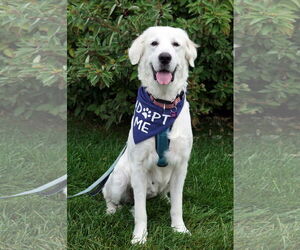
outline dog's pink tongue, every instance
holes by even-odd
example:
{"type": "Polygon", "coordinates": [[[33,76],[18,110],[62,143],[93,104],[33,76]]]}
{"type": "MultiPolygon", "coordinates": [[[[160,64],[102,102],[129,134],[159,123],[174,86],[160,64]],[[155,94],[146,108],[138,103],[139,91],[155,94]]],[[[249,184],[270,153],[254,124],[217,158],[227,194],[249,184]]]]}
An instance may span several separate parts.
{"type": "Polygon", "coordinates": [[[170,83],[172,79],[172,74],[169,72],[157,72],[156,74],[156,78],[159,84],[166,85],[170,83]]]}

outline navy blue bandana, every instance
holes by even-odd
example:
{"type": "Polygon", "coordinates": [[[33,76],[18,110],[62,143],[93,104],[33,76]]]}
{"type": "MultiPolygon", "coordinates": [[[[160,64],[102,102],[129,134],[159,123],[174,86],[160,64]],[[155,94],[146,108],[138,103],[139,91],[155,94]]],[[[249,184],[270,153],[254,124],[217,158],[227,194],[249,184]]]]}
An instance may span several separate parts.
{"type": "Polygon", "coordinates": [[[168,128],[171,127],[181,111],[184,103],[184,95],[180,102],[177,103],[176,108],[170,109],[164,109],[154,104],[150,98],[149,94],[146,92],[144,87],[140,87],[138,91],[137,101],[136,102],[134,114],[132,121],[133,133],[133,137],[135,144],[139,143],[162,132],[163,131],[168,128]]]}

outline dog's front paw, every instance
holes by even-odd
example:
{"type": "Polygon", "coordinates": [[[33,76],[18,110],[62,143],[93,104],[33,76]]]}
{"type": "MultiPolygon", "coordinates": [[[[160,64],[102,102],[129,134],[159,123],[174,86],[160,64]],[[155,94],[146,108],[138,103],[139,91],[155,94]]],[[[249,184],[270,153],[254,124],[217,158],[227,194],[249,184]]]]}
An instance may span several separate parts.
{"type": "Polygon", "coordinates": [[[173,230],[176,232],[186,234],[191,235],[190,231],[184,226],[186,225],[180,225],[178,226],[172,226],[173,230]]]}
{"type": "Polygon", "coordinates": [[[147,240],[147,231],[145,231],[141,234],[137,235],[133,235],[133,237],[131,241],[131,244],[145,244],[147,240]]]}

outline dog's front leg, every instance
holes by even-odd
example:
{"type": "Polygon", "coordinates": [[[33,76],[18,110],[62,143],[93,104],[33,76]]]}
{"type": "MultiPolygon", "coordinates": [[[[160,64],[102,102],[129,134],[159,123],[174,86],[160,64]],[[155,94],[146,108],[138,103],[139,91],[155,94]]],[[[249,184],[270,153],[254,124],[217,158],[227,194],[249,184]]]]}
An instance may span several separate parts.
{"type": "Polygon", "coordinates": [[[133,190],[134,196],[134,213],[135,225],[133,234],[133,238],[131,242],[133,244],[142,244],[146,242],[147,234],[147,224],[146,203],[147,181],[147,177],[146,173],[144,169],[143,170],[141,165],[135,168],[135,169],[132,173],[131,178],[131,182],[133,190]]]}
{"type": "Polygon", "coordinates": [[[186,233],[190,234],[184,223],[182,213],[182,200],[184,183],[187,171],[187,163],[184,164],[180,166],[176,166],[172,175],[170,183],[171,206],[171,225],[175,232],[186,233]]]}

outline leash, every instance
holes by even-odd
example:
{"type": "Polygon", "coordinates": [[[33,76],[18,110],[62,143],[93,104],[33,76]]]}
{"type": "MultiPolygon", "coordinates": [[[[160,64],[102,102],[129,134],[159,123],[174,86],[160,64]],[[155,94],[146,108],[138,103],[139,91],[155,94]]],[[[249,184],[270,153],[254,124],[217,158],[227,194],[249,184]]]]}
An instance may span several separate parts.
{"type": "MultiPolygon", "coordinates": [[[[63,191],[67,186],[67,175],[64,175],[50,182],[36,188],[16,194],[5,196],[0,197],[0,199],[7,199],[12,198],[29,195],[33,194],[37,194],[45,196],[50,196],[58,193],[63,191]]],[[[71,198],[79,196],[87,193],[93,196],[99,193],[100,193],[110,174],[111,174],[119,160],[125,151],[126,149],[126,145],[125,145],[118,157],[110,167],[103,175],[87,188],[84,190],[74,195],[66,197],[71,198]]]]}
{"type": "Polygon", "coordinates": [[[70,196],[68,196],[68,199],[71,198],[79,196],[87,193],[92,196],[94,196],[99,193],[100,193],[102,189],[108,178],[113,171],[116,165],[121,157],[124,153],[126,149],[126,144],[117,158],[107,171],[98,179],[92,184],[89,187],[82,191],[70,196]]]}
{"type": "Polygon", "coordinates": [[[67,175],[64,175],[48,183],[33,189],[27,191],[12,195],[4,196],[0,197],[0,199],[5,199],[18,197],[33,194],[38,194],[46,196],[50,196],[62,191],[67,185],[67,175]]]}

